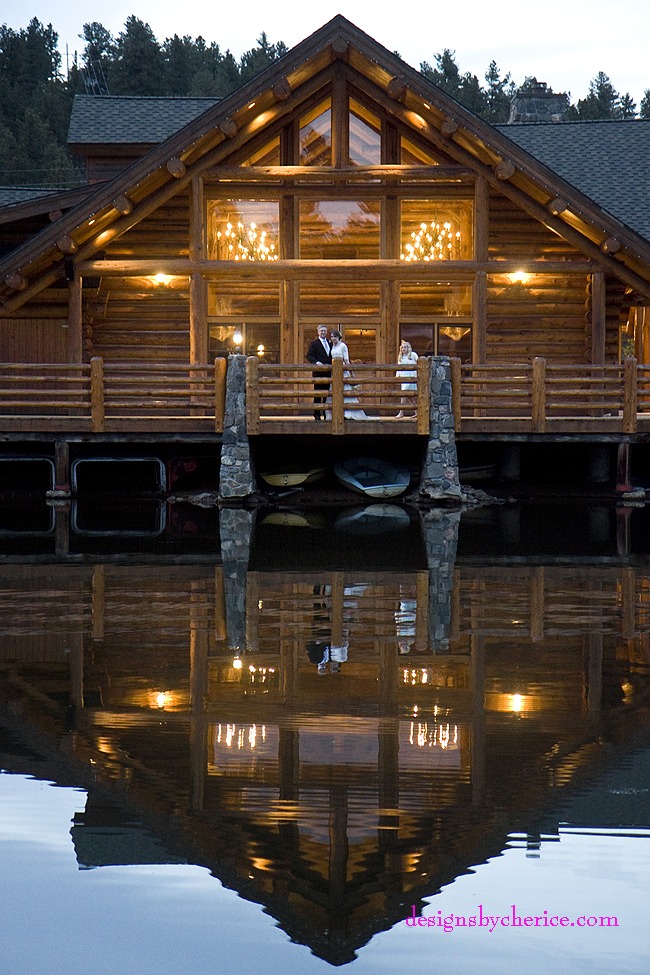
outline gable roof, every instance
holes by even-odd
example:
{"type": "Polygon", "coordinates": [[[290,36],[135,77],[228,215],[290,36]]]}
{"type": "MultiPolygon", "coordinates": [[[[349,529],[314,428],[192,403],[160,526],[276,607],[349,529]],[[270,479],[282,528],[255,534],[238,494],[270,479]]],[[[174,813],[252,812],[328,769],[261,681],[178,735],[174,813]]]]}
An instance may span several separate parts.
{"type": "Polygon", "coordinates": [[[213,97],[175,97],[111,96],[77,95],[73,102],[67,140],[73,152],[82,146],[90,147],[110,146],[113,150],[117,146],[158,145],[220,101],[213,97]]]}
{"type": "Polygon", "coordinates": [[[635,232],[650,240],[650,120],[630,119],[624,120],[528,123],[496,126],[499,131],[635,232]]]}
{"type": "Polygon", "coordinates": [[[601,267],[641,294],[650,296],[650,239],[641,236],[520,147],[498,129],[474,115],[342,16],[338,15],[235,92],[215,104],[107,182],[101,183],[90,197],[0,261],[0,299],[10,312],[62,276],[64,255],[74,253],[77,261],[88,260],[207,170],[247,143],[264,125],[277,124],[332,77],[338,63],[347,66],[359,88],[365,89],[403,124],[417,130],[455,162],[474,171],[505,196],[575,246],[601,267]]]}

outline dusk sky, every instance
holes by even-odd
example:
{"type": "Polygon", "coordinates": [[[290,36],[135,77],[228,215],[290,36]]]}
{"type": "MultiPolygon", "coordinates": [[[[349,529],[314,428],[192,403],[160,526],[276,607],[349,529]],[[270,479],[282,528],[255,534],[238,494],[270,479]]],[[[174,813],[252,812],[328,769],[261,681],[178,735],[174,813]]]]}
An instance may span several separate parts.
{"type": "Polygon", "coordinates": [[[615,89],[624,95],[628,91],[638,105],[650,83],[647,42],[650,32],[650,4],[645,0],[573,0],[547,0],[544,5],[502,7],[476,0],[468,0],[462,7],[415,0],[404,7],[363,0],[323,0],[319,4],[275,5],[249,0],[243,13],[238,4],[191,4],[181,9],[171,0],[97,0],[91,11],[49,0],[34,0],[24,8],[14,8],[4,22],[13,29],[25,28],[32,17],[52,26],[59,36],[64,71],[76,51],[81,52],[84,44],[79,38],[85,21],[96,20],[117,37],[130,14],[148,23],[159,42],[174,35],[202,36],[208,43],[216,42],[223,51],[230,50],[237,59],[254,45],[263,30],[271,43],[283,40],[290,48],[339,13],[417,69],[423,61],[434,62],[434,55],[448,48],[454,52],[461,72],[476,74],[482,85],[489,63],[495,59],[502,76],[508,72],[518,85],[531,74],[558,90],[569,93],[573,102],[587,95],[590,82],[601,70],[608,75],[615,89]]]}

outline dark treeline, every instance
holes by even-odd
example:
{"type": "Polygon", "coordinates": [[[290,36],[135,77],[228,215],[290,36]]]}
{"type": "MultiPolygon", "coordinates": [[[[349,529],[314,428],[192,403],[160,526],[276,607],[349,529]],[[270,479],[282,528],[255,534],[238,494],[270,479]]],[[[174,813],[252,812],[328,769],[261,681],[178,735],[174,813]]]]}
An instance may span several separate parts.
{"type": "MultiPolygon", "coordinates": [[[[204,39],[175,35],[159,44],[148,24],[131,15],[116,39],[100,22],[85,23],[80,38],[85,44],[80,55],[75,54],[64,78],[56,31],[33,18],[27,28],[16,31],[3,24],[0,28],[0,184],[67,186],[82,182],[82,174],[65,148],[72,100],[76,93],[127,95],[226,96],[288,51],[284,42],[270,43],[265,33],[261,33],[255,46],[236,60],[230,51],[204,39]]],[[[461,74],[453,52],[447,49],[434,56],[434,65],[424,62],[419,66],[423,74],[467,108],[491,123],[507,123],[513,93],[537,83],[531,76],[519,86],[492,61],[485,74],[484,85],[472,73],[461,74]]],[[[630,95],[617,93],[606,73],[600,72],[590,83],[588,96],[569,106],[566,119],[591,119],[650,118],[650,89],[646,90],[638,110],[630,95]]]]}

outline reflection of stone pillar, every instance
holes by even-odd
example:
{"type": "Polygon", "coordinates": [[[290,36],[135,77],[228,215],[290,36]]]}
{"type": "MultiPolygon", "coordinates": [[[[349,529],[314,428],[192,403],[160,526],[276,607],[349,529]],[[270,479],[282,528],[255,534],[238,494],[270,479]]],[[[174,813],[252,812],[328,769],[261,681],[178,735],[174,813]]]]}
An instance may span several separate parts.
{"type": "Polygon", "coordinates": [[[97,565],[93,567],[92,584],[92,607],[91,612],[92,616],[91,633],[93,641],[101,642],[104,638],[105,618],[105,565],[97,565]]]}
{"type": "Polygon", "coordinates": [[[460,511],[445,512],[439,509],[422,512],[421,519],[429,572],[429,632],[430,646],[433,651],[448,651],[452,614],[452,598],[455,561],[460,520],[460,511]]]}
{"type": "Polygon", "coordinates": [[[219,486],[219,495],[222,499],[247,497],[256,491],[256,486],[246,425],[246,357],[242,355],[231,355],[228,359],[224,426],[221,455],[219,486]]]}
{"type": "Polygon", "coordinates": [[[237,508],[223,508],[220,512],[220,531],[225,595],[226,625],[228,645],[233,648],[244,648],[246,644],[246,581],[251,539],[254,522],[254,512],[237,508]]]}
{"type": "Polygon", "coordinates": [[[452,389],[450,359],[445,356],[434,356],[431,360],[430,401],[430,423],[428,444],[420,481],[420,493],[430,498],[444,500],[460,500],[461,496],[452,405],[452,389]]]}

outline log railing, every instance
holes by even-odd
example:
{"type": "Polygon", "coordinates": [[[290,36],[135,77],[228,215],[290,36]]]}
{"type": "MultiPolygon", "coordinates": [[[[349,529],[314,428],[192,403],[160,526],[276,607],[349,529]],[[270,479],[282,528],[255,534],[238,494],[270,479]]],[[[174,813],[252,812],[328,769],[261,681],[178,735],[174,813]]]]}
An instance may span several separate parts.
{"type": "Polygon", "coordinates": [[[457,359],[452,359],[453,402],[456,432],[571,433],[611,433],[630,434],[650,428],[650,366],[638,365],[635,359],[627,359],[621,364],[596,365],[592,364],[563,365],[548,362],[542,358],[534,358],[532,362],[520,364],[463,364],[457,359]]]}
{"type": "Polygon", "coordinates": [[[270,433],[278,434],[304,432],[327,434],[400,433],[429,434],[429,360],[423,357],[419,359],[411,381],[397,375],[402,366],[391,364],[353,364],[350,375],[346,376],[341,360],[335,360],[331,368],[300,364],[284,365],[260,363],[255,356],[247,359],[247,428],[249,434],[270,433]],[[326,414],[324,420],[318,422],[313,415],[321,410],[326,414]],[[414,391],[401,389],[406,382],[417,386],[414,391]],[[327,397],[325,404],[315,403],[315,397],[327,397]]]}
{"type": "MultiPolygon", "coordinates": [[[[0,364],[0,432],[57,433],[222,432],[224,422],[227,362],[221,358],[210,364],[107,363],[98,356],[85,364],[0,364]]],[[[451,359],[453,405],[456,433],[543,435],[580,434],[625,436],[650,432],[650,366],[628,359],[622,364],[595,365],[591,364],[561,365],[538,358],[526,363],[465,364],[451,359]]],[[[266,364],[251,356],[247,361],[247,427],[249,434],[429,434],[430,359],[420,357],[414,376],[416,391],[403,391],[396,364],[353,364],[352,376],[346,377],[340,360],[322,374],[329,381],[324,421],[314,419],[317,370],[309,364],[266,364]]]]}
{"type": "Polygon", "coordinates": [[[60,432],[71,431],[100,433],[108,432],[223,431],[225,402],[226,360],[217,358],[213,364],[191,364],[107,363],[95,356],[88,364],[0,364],[0,431],[60,432]]]}

